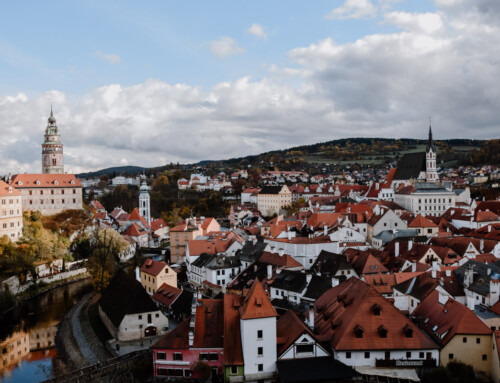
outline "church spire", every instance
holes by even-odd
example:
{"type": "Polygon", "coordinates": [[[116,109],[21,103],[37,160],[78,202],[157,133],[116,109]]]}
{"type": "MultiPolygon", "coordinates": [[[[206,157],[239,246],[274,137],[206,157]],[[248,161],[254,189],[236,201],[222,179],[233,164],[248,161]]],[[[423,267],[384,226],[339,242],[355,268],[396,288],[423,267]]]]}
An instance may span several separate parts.
{"type": "Polygon", "coordinates": [[[429,117],[429,128],[428,139],[427,150],[428,152],[430,148],[431,149],[434,151],[433,140],[432,134],[431,121],[431,117],[429,117]]]}

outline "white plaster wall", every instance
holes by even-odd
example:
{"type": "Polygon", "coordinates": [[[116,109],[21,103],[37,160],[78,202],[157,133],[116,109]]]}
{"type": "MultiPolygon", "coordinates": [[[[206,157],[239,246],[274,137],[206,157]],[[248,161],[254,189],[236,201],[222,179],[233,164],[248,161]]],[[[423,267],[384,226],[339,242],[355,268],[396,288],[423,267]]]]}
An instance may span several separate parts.
{"type": "Polygon", "coordinates": [[[240,320],[243,357],[245,365],[245,375],[259,373],[258,368],[258,364],[263,364],[263,373],[276,371],[277,350],[276,349],[276,317],[265,318],[240,320]],[[258,330],[263,330],[263,336],[260,340],[257,337],[258,330]],[[263,347],[263,355],[258,357],[258,347],[263,347]]]}
{"type": "Polygon", "coordinates": [[[121,322],[116,336],[120,341],[135,340],[143,338],[146,327],[153,326],[157,328],[157,335],[161,335],[167,332],[162,329],[165,328],[168,330],[168,320],[160,310],[158,311],[126,315],[121,322]],[[148,323],[148,314],[151,314],[151,322],[148,323]],[[143,319],[138,319],[140,314],[143,319]],[[159,314],[157,319],[156,314],[159,314]],[[143,328],[140,328],[141,324],[143,328]]]}

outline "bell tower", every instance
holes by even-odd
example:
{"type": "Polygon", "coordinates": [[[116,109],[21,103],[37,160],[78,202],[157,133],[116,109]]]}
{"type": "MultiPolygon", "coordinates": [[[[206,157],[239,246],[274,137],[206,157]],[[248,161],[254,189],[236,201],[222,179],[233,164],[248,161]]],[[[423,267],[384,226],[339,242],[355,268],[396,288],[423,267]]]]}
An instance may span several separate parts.
{"type": "Polygon", "coordinates": [[[150,205],[150,196],[148,191],[149,189],[147,185],[145,176],[143,176],[143,178],[142,183],[140,187],[139,202],[139,211],[140,215],[144,217],[148,224],[148,226],[151,222],[150,205]]]}
{"type": "Polygon", "coordinates": [[[426,152],[426,182],[437,182],[439,178],[438,177],[436,161],[436,151],[433,142],[431,124],[429,126],[429,134],[427,147],[426,152]]]}
{"type": "Polygon", "coordinates": [[[63,145],[60,140],[60,137],[53,112],[51,106],[51,111],[44,137],[44,141],[42,145],[42,174],[64,174],[63,155],[63,145]]]}

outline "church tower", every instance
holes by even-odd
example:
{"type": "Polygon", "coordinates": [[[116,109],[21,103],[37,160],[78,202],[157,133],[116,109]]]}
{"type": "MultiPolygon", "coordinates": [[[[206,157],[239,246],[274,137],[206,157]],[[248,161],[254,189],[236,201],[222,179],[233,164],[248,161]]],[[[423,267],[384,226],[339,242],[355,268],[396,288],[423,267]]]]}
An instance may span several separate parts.
{"type": "Polygon", "coordinates": [[[150,225],[151,221],[150,206],[150,196],[148,191],[148,187],[146,183],[146,179],[143,175],[143,180],[141,186],[140,185],[139,204],[139,212],[142,217],[144,217],[148,224],[150,225]]]}
{"type": "Polygon", "coordinates": [[[55,117],[53,115],[52,108],[51,106],[51,111],[44,137],[44,142],[42,145],[42,174],[64,174],[63,155],[63,145],[60,140],[60,136],[58,130],[55,117]]]}
{"type": "Polygon", "coordinates": [[[429,125],[429,135],[427,147],[426,152],[426,182],[432,182],[434,183],[438,181],[438,178],[436,162],[436,152],[435,148],[433,144],[432,133],[431,125],[429,125]]]}

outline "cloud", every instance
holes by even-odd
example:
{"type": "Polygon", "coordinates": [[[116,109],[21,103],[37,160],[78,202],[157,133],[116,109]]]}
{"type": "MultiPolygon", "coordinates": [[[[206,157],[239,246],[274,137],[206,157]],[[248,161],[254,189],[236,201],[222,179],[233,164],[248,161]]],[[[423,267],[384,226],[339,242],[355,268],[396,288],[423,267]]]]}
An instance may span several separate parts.
{"type": "Polygon", "coordinates": [[[332,19],[359,19],[369,17],[374,17],[377,13],[377,9],[370,0],[346,0],[343,5],[331,11],[325,18],[332,19]]]}
{"type": "Polygon", "coordinates": [[[385,21],[398,27],[406,31],[418,33],[431,34],[439,32],[443,30],[444,24],[441,16],[435,13],[419,13],[397,12],[392,12],[385,14],[385,21]]]}
{"type": "Polygon", "coordinates": [[[267,39],[267,35],[262,25],[254,23],[250,27],[247,31],[249,33],[257,37],[258,38],[265,39],[263,40],[267,39]]]}
{"type": "Polygon", "coordinates": [[[439,7],[435,13],[391,12],[384,18],[401,30],[394,33],[367,35],[353,42],[338,43],[332,37],[290,50],[289,55],[292,62],[285,66],[268,65],[266,76],[256,81],[246,76],[233,81],[222,82],[208,89],[189,84],[172,84],[159,80],[149,80],[130,86],[111,84],[92,90],[81,96],[70,96],[56,90],[40,94],[0,94],[0,160],[4,172],[40,172],[41,144],[52,102],[64,145],[66,170],[76,172],[126,164],[145,166],[157,166],[171,162],[189,163],[207,159],[220,159],[244,156],[272,150],[348,137],[404,137],[425,138],[427,134],[428,116],[432,115],[433,131],[435,138],[498,138],[500,89],[494,80],[500,77],[500,52],[492,49],[500,39],[500,26],[486,10],[488,4],[482,2],[480,8],[457,4],[439,7]]]}
{"type": "Polygon", "coordinates": [[[218,40],[212,41],[210,44],[210,49],[212,53],[217,57],[221,58],[225,58],[231,56],[244,53],[246,51],[241,47],[240,47],[234,39],[226,36],[227,37],[222,37],[218,40]]]}
{"type": "Polygon", "coordinates": [[[117,54],[109,53],[107,54],[100,51],[98,51],[94,54],[98,57],[104,60],[113,65],[116,65],[120,63],[121,61],[121,57],[117,54]]]}

